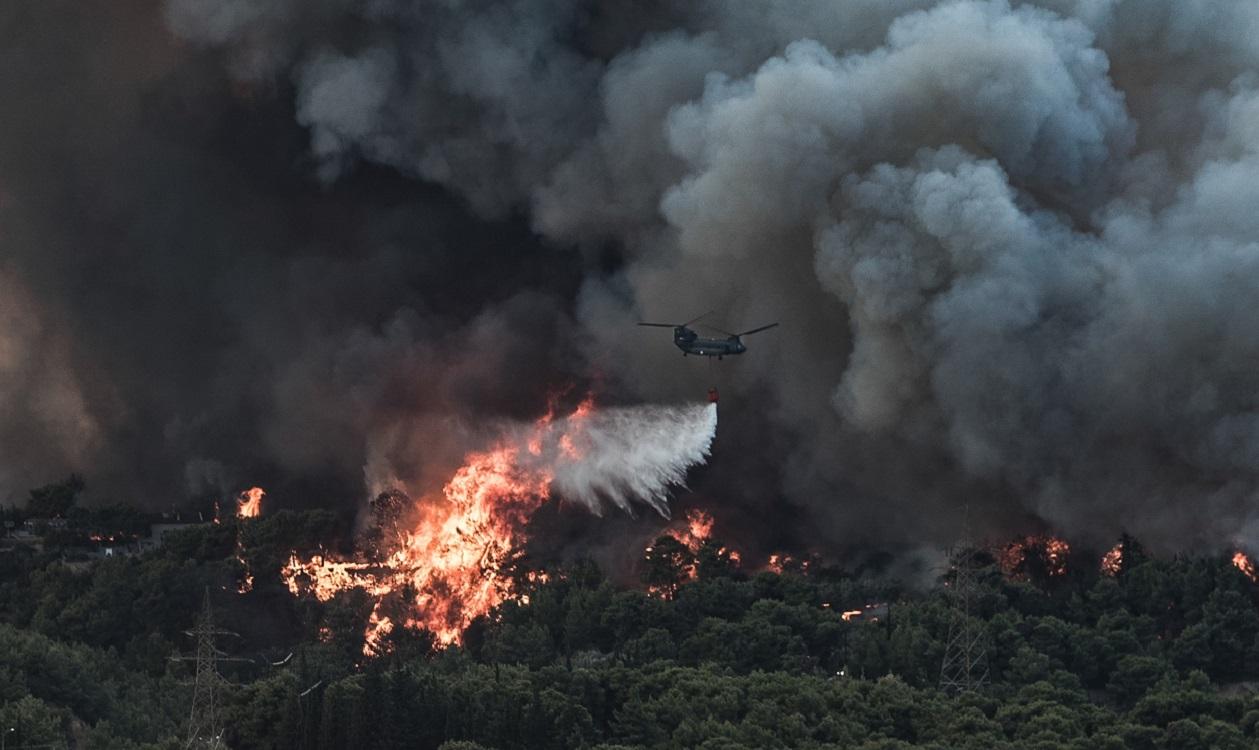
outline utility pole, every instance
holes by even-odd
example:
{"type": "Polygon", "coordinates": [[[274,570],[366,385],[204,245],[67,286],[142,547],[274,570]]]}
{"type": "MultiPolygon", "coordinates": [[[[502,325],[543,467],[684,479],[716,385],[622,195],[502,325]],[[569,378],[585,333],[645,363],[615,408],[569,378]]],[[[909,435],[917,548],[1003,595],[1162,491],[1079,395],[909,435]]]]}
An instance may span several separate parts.
{"type": "Polygon", "coordinates": [[[248,660],[229,658],[215,644],[215,637],[237,634],[216,628],[213,619],[208,586],[205,590],[202,610],[193,629],[185,633],[196,640],[196,650],[192,656],[171,657],[174,661],[195,661],[195,672],[192,701],[185,748],[203,750],[226,750],[222,738],[223,729],[218,716],[220,692],[227,684],[217,668],[219,662],[248,660]]]}
{"type": "Polygon", "coordinates": [[[941,690],[952,693],[975,692],[985,687],[990,677],[986,651],[986,638],[981,625],[972,618],[977,591],[975,576],[975,551],[969,534],[969,505],[967,505],[962,542],[949,553],[950,566],[955,574],[949,590],[952,611],[939,685],[941,690]]]}

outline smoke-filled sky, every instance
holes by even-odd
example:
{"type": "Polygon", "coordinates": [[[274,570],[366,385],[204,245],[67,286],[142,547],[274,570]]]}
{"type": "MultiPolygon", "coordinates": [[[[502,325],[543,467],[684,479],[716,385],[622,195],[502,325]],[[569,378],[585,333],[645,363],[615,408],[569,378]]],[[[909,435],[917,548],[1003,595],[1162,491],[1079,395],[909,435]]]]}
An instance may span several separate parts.
{"type": "Polygon", "coordinates": [[[616,403],[695,401],[711,383],[722,387],[722,418],[711,465],[694,476],[688,501],[709,505],[726,531],[826,550],[952,539],[966,502],[984,534],[1042,528],[1101,545],[1126,529],[1154,546],[1188,548],[1259,539],[1259,6],[1248,0],[1169,0],[666,2],[241,0],[14,1],[0,9],[0,502],[75,469],[97,495],[162,506],[259,482],[289,505],[361,502],[385,473],[429,485],[458,457],[469,429],[544,412],[547,395],[566,385],[616,403]],[[683,359],[662,330],[634,328],[635,320],[683,321],[710,309],[712,324],[735,331],[778,320],[783,326],[748,339],[748,354],[716,364],[683,359]]]}

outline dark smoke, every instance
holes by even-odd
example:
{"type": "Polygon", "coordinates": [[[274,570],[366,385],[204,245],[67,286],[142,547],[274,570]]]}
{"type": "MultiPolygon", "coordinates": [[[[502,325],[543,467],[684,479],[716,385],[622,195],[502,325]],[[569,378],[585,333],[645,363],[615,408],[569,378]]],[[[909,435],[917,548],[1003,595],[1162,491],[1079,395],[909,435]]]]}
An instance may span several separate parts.
{"type": "Polygon", "coordinates": [[[667,2],[234,0],[53,4],[20,1],[0,13],[6,43],[0,75],[0,380],[0,494],[76,469],[103,491],[135,494],[154,506],[194,493],[269,481],[291,504],[361,496],[382,475],[424,476],[458,457],[456,434],[483,418],[536,415],[555,384],[597,385],[607,398],[629,402],[695,399],[712,382],[723,388],[722,431],[688,501],[711,505],[728,532],[828,550],[953,539],[966,502],[984,534],[1041,527],[1101,545],[1125,529],[1158,546],[1179,548],[1251,540],[1259,466],[1259,186],[1259,9],[1247,1],[1049,0],[1042,2],[667,2]],[[684,362],[664,337],[631,327],[637,318],[686,319],[711,308],[715,325],[738,330],[779,319],[784,326],[751,339],[742,361],[684,362]]]}

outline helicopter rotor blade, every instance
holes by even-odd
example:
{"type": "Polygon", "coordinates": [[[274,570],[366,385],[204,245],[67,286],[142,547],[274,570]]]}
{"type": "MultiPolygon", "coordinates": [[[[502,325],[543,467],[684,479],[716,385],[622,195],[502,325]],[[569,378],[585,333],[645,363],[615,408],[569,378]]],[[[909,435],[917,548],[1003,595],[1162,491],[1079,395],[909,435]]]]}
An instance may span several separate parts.
{"type": "Polygon", "coordinates": [[[752,334],[756,333],[773,328],[780,324],[776,322],[767,325],[756,328],[736,334],[738,336],[743,336],[752,334]]]}
{"type": "Polygon", "coordinates": [[[666,327],[671,328],[678,327],[678,324],[665,323],[661,323],[639,322],[638,324],[639,326],[660,327],[666,327]]]}
{"type": "Polygon", "coordinates": [[[714,310],[710,310],[695,318],[681,325],[684,327],[688,326],[706,317],[714,312],[714,310]]]}
{"type": "Polygon", "coordinates": [[[733,337],[737,335],[733,333],[717,327],[712,325],[704,324],[699,324],[697,327],[703,328],[714,331],[721,334],[726,336],[733,337]]]}

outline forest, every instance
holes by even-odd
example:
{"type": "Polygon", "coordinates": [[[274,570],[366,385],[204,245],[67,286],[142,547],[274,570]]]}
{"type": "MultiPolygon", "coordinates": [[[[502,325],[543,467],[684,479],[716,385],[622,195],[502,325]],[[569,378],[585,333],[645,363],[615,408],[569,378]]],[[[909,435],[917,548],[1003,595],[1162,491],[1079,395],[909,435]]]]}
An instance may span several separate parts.
{"type": "Polygon", "coordinates": [[[981,549],[964,556],[976,582],[966,615],[958,608],[947,569],[930,585],[908,585],[871,570],[848,570],[820,559],[757,572],[743,569],[711,539],[695,552],[665,536],[641,562],[636,586],[613,581],[592,562],[577,560],[541,578],[519,571],[523,594],[474,622],[456,646],[440,647],[423,633],[399,627],[366,656],[362,631],[372,605],[363,591],[344,591],[326,602],[291,595],[277,572],[291,553],[344,546],[348,521],[329,511],[287,511],[189,526],[170,533],[160,547],[134,554],[83,555],[77,538],[140,526],[144,514],[122,506],[86,509],[74,503],[83,483],[73,480],[33,491],[25,508],[7,511],[0,563],[0,726],[6,748],[173,748],[185,746],[192,701],[194,640],[187,635],[209,599],[222,653],[216,710],[224,747],[237,748],[439,748],[453,750],[548,748],[857,748],[871,750],[922,748],[1232,749],[1259,747],[1259,586],[1225,554],[1165,558],[1145,553],[1138,540],[1125,537],[1109,571],[1086,559],[1051,560],[1033,549],[1013,572],[981,549]],[[987,682],[971,692],[938,689],[949,632],[965,616],[982,641],[987,682]],[[35,529],[39,545],[14,540],[21,528],[35,529]],[[238,583],[248,570],[253,587],[239,594],[238,583]]]}

